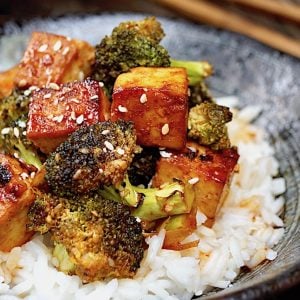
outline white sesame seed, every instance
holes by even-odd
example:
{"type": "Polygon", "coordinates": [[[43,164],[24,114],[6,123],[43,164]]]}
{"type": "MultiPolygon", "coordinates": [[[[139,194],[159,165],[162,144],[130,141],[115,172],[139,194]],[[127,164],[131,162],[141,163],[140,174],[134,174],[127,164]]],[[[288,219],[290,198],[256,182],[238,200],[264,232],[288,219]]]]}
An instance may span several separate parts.
{"type": "Polygon", "coordinates": [[[84,116],[82,114],[76,118],[76,122],[78,125],[82,124],[84,120],[84,116]]]}
{"type": "Polygon", "coordinates": [[[76,170],[76,171],[73,176],[74,181],[75,180],[79,179],[79,177],[82,172],[82,171],[83,170],[80,169],[76,170]]]}
{"type": "Polygon", "coordinates": [[[54,44],[53,49],[54,51],[58,51],[61,47],[62,46],[62,42],[59,40],[54,44]]]}
{"type": "Polygon", "coordinates": [[[125,152],[124,149],[120,148],[118,148],[117,151],[118,154],[123,155],[124,155],[125,152]]]}
{"type": "Polygon", "coordinates": [[[140,103],[144,104],[145,103],[147,102],[147,95],[144,93],[143,93],[140,98],[140,103]]]}
{"type": "Polygon", "coordinates": [[[107,149],[105,148],[103,148],[103,152],[106,153],[107,153],[107,149]]]}
{"type": "Polygon", "coordinates": [[[43,98],[46,99],[51,98],[52,93],[51,95],[51,93],[48,93],[44,95],[43,98]]]}
{"type": "Polygon", "coordinates": [[[114,149],[114,146],[108,141],[104,141],[104,144],[107,149],[111,151],[115,150],[114,149]]]}
{"type": "Polygon", "coordinates": [[[1,134],[4,135],[9,134],[11,130],[11,128],[9,127],[5,128],[4,127],[1,131],[1,134]]]}
{"type": "Polygon", "coordinates": [[[194,147],[188,146],[190,147],[187,147],[190,151],[195,152],[196,152],[196,149],[194,147]]]}
{"type": "Polygon", "coordinates": [[[54,121],[58,122],[58,123],[62,122],[62,121],[64,117],[63,115],[58,115],[60,116],[55,116],[51,119],[54,121]]]}
{"type": "Polygon", "coordinates": [[[19,138],[20,134],[19,129],[16,127],[14,127],[13,130],[14,136],[18,138],[19,138]]]}
{"type": "Polygon", "coordinates": [[[76,120],[76,115],[74,111],[72,111],[70,116],[72,120],[76,120]]]}
{"type": "Polygon", "coordinates": [[[13,156],[18,159],[19,158],[19,154],[16,152],[14,152],[13,156]]]}
{"type": "Polygon", "coordinates": [[[149,90],[147,88],[143,88],[144,92],[147,92],[149,90]]]}
{"type": "Polygon", "coordinates": [[[78,75],[78,80],[82,81],[84,78],[84,74],[81,70],[78,75]]]}
{"type": "Polygon", "coordinates": [[[26,173],[24,172],[20,174],[20,177],[24,180],[30,176],[26,173]]]}
{"type": "Polygon", "coordinates": [[[99,85],[101,88],[104,87],[104,83],[103,82],[99,82],[99,85]]]}
{"type": "Polygon", "coordinates": [[[68,35],[66,38],[67,41],[71,41],[71,39],[68,35]]]}
{"type": "Polygon", "coordinates": [[[81,148],[78,150],[80,153],[87,154],[89,153],[89,149],[87,148],[81,148]]]}
{"type": "Polygon", "coordinates": [[[98,95],[94,95],[90,97],[90,100],[97,100],[99,98],[98,95]]]}
{"type": "Polygon", "coordinates": [[[163,125],[161,129],[162,136],[163,135],[167,135],[169,132],[169,124],[167,123],[163,125]]]}
{"type": "Polygon", "coordinates": [[[45,52],[47,50],[48,46],[47,44],[45,44],[41,45],[38,49],[38,52],[45,52]]]}
{"type": "Polygon", "coordinates": [[[166,151],[160,151],[161,158],[162,157],[167,158],[171,157],[172,154],[166,151]]]}
{"type": "Polygon", "coordinates": [[[17,123],[19,127],[24,128],[26,128],[26,122],[21,120],[20,119],[17,123]]]}
{"type": "Polygon", "coordinates": [[[195,177],[190,179],[189,178],[188,183],[192,185],[196,184],[199,180],[199,178],[197,177],[195,177]]]}
{"type": "Polygon", "coordinates": [[[27,83],[28,82],[24,79],[23,79],[19,81],[19,85],[20,87],[24,87],[27,83]]]}
{"type": "Polygon", "coordinates": [[[189,87],[188,89],[188,95],[190,98],[191,95],[191,91],[189,87]]]}
{"type": "Polygon", "coordinates": [[[99,168],[99,173],[103,173],[104,172],[102,168],[99,168]]]}
{"type": "Polygon", "coordinates": [[[62,55],[66,55],[69,51],[69,49],[71,48],[68,47],[64,48],[64,49],[62,53],[62,55]]]}
{"type": "Polygon", "coordinates": [[[31,178],[34,178],[36,174],[36,172],[31,172],[30,175],[31,178]]]}
{"type": "Polygon", "coordinates": [[[53,82],[52,82],[50,83],[49,83],[48,87],[55,90],[59,90],[59,85],[53,82]]]}
{"type": "Polygon", "coordinates": [[[29,89],[28,89],[24,91],[24,95],[27,96],[29,96],[31,94],[31,90],[29,89]]]}
{"type": "Polygon", "coordinates": [[[26,130],[25,132],[24,130],[22,133],[23,136],[26,136],[27,134],[26,130]]]}
{"type": "Polygon", "coordinates": [[[123,113],[128,112],[127,108],[121,105],[120,106],[119,104],[118,109],[120,112],[125,112],[123,113]]]}
{"type": "Polygon", "coordinates": [[[28,90],[33,91],[38,90],[40,89],[36,86],[32,86],[28,88],[30,89],[28,90]]]}
{"type": "Polygon", "coordinates": [[[104,130],[100,133],[104,135],[105,135],[109,133],[110,132],[107,128],[106,130],[104,130]]]}

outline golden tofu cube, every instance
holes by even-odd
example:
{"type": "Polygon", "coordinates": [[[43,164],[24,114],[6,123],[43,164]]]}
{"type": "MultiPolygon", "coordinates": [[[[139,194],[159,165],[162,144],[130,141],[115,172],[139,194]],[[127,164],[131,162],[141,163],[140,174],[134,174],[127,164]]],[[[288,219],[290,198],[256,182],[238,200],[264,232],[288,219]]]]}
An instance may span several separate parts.
{"type": "Polygon", "coordinates": [[[185,184],[189,184],[193,186],[195,194],[195,199],[198,209],[205,214],[208,219],[205,224],[211,226],[227,192],[229,183],[239,157],[236,148],[232,148],[219,151],[215,151],[192,142],[188,142],[185,150],[179,153],[173,152],[169,158],[161,157],[157,164],[156,174],[153,179],[153,186],[158,187],[165,183],[170,182],[177,179],[182,180],[185,184]]]}
{"type": "Polygon", "coordinates": [[[14,82],[15,78],[18,68],[18,66],[16,66],[6,71],[0,73],[0,99],[10,95],[14,87],[14,82]]]}
{"type": "Polygon", "coordinates": [[[119,75],[115,83],[113,93],[113,98],[111,110],[111,117],[113,121],[120,119],[129,120],[134,122],[137,133],[137,140],[140,145],[147,146],[166,147],[172,149],[181,149],[185,146],[186,140],[186,135],[188,108],[188,80],[185,68],[171,68],[137,67],[126,73],[119,75]]]}
{"type": "Polygon", "coordinates": [[[51,83],[64,83],[76,80],[81,80],[90,75],[91,71],[91,66],[94,60],[94,47],[83,41],[77,40],[54,34],[42,32],[33,32],[32,36],[19,67],[16,75],[15,82],[18,87],[23,88],[34,86],[42,87],[47,86],[51,83]]]}
{"type": "Polygon", "coordinates": [[[26,230],[28,208],[33,202],[35,197],[30,185],[28,177],[30,177],[26,168],[20,164],[18,160],[2,154],[0,154],[0,229],[0,251],[10,251],[13,247],[20,246],[26,242],[32,237],[33,233],[26,230]]]}

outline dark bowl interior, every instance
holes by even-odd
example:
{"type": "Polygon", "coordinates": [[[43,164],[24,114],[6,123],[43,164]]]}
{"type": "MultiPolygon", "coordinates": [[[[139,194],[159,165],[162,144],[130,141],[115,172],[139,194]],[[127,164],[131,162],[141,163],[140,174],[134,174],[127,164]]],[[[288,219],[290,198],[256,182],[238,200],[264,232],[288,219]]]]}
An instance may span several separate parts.
{"type": "MultiPolygon", "coordinates": [[[[275,148],[276,156],[280,163],[280,172],[286,181],[287,190],[284,196],[286,202],[284,214],[285,234],[281,242],[277,245],[278,257],[272,262],[265,262],[250,272],[243,272],[235,282],[232,287],[222,291],[213,291],[201,299],[259,299],[274,296],[300,284],[300,231],[299,221],[300,209],[299,205],[300,177],[300,89],[299,81],[300,75],[300,64],[299,60],[277,52],[243,36],[187,22],[183,20],[160,18],[166,33],[163,43],[169,50],[172,57],[183,59],[198,60],[208,60],[214,65],[215,73],[209,82],[215,96],[235,95],[240,98],[240,106],[253,103],[263,106],[263,112],[255,122],[265,129],[269,140],[275,148]]],[[[67,16],[53,20],[36,20],[25,23],[20,27],[10,23],[5,25],[3,29],[7,34],[12,33],[20,35],[19,44],[22,49],[30,32],[35,29],[64,34],[83,39],[95,44],[116,25],[121,21],[140,18],[144,15],[130,14],[105,14],[98,16],[67,16]],[[96,27],[98,30],[89,30],[96,27]]],[[[5,42],[9,41],[11,37],[6,35],[5,42]]]]}

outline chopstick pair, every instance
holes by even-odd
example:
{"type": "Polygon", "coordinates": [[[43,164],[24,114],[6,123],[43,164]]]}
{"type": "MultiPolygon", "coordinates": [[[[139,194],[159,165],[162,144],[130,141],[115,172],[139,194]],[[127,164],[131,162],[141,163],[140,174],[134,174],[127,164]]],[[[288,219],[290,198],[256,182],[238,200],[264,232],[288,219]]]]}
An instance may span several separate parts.
{"type": "MultiPolygon", "coordinates": [[[[190,18],[196,21],[212,25],[216,27],[230,30],[235,32],[240,33],[257,40],[271,47],[294,56],[300,58],[300,41],[291,37],[285,35],[262,25],[256,23],[246,18],[224,9],[216,4],[213,4],[204,0],[154,0],[157,2],[177,11],[190,18]]],[[[251,2],[256,2],[256,6],[252,7],[264,11],[270,12],[270,8],[260,5],[259,7],[256,0],[227,0],[233,2],[242,2],[246,5],[250,6],[251,2]]],[[[290,14],[288,15],[286,10],[281,10],[280,15],[288,18],[290,14]]],[[[274,5],[273,7],[272,13],[278,16],[279,13],[278,6],[275,13],[274,5]]],[[[293,18],[297,20],[299,19],[297,14],[293,18]]],[[[259,2],[270,2],[270,0],[264,0],[259,2]]]]}

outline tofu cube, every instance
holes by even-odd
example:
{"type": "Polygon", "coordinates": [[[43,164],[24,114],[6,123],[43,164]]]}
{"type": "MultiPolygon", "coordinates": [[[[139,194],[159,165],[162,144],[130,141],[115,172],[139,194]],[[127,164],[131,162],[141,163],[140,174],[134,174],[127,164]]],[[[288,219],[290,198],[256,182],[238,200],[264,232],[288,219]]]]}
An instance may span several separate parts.
{"type": "Polygon", "coordinates": [[[219,151],[215,151],[192,142],[188,142],[185,150],[179,153],[174,152],[168,157],[161,157],[157,164],[156,174],[153,179],[153,186],[158,187],[167,182],[171,182],[175,179],[181,180],[185,183],[193,186],[195,194],[195,199],[198,209],[205,214],[208,219],[205,224],[211,226],[220,206],[222,206],[224,198],[227,194],[230,180],[233,173],[239,157],[236,148],[232,148],[219,151]]]}
{"type": "Polygon", "coordinates": [[[14,81],[18,68],[18,66],[16,66],[6,71],[0,73],[0,99],[10,95],[14,87],[14,81]]]}
{"type": "Polygon", "coordinates": [[[172,149],[181,149],[185,146],[188,110],[188,80],[185,68],[157,68],[139,67],[131,70],[130,72],[119,75],[114,86],[111,113],[111,117],[113,121],[120,119],[129,120],[134,122],[137,133],[137,140],[139,145],[146,146],[166,147],[172,149]]]}
{"type": "Polygon", "coordinates": [[[93,80],[88,79],[82,82],[76,82],[63,85],[60,86],[56,85],[55,89],[48,88],[44,88],[33,92],[29,110],[27,129],[27,137],[38,147],[45,153],[50,153],[73,132],[83,125],[90,125],[98,122],[108,120],[110,111],[110,104],[98,82],[93,80]]]}
{"type": "Polygon", "coordinates": [[[72,39],[62,36],[54,34],[42,32],[33,32],[27,48],[25,52],[22,60],[19,65],[15,80],[16,85],[20,88],[26,88],[32,86],[42,87],[47,86],[51,83],[57,83],[57,84],[69,82],[76,80],[82,80],[91,74],[91,66],[94,60],[94,48],[86,42],[72,39]]]}
{"type": "Polygon", "coordinates": [[[29,240],[34,233],[27,231],[26,225],[28,221],[27,214],[29,207],[34,201],[35,197],[30,185],[28,170],[15,159],[6,155],[0,154],[0,229],[0,251],[9,252],[13,247],[20,246],[29,240]]]}

